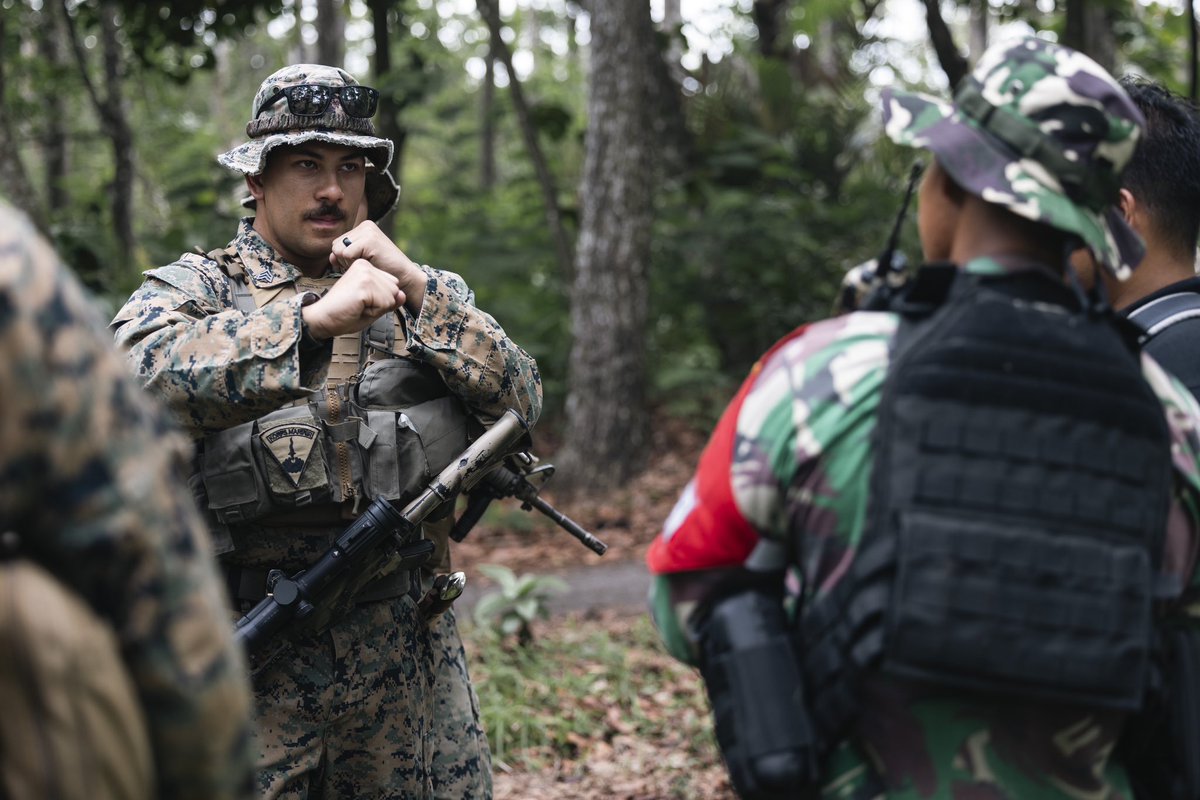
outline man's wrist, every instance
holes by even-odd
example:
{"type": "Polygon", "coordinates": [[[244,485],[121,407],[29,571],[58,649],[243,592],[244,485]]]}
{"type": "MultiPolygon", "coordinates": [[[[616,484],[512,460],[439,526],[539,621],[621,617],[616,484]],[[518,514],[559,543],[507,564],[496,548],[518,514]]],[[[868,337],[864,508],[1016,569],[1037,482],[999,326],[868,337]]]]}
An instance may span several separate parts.
{"type": "Polygon", "coordinates": [[[324,336],[321,327],[312,323],[314,315],[310,307],[314,303],[321,298],[316,293],[309,291],[300,295],[301,348],[306,349],[312,349],[323,345],[330,337],[324,336]]]}

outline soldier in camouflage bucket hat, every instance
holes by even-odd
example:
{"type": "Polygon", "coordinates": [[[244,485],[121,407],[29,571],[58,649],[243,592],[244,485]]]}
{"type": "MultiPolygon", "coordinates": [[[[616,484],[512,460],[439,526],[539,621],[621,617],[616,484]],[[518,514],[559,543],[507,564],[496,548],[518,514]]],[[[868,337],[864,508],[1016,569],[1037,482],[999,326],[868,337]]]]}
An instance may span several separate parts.
{"type": "MultiPolygon", "coordinates": [[[[716,741],[742,800],[790,800],[795,797],[978,800],[1130,800],[1134,768],[1168,784],[1185,777],[1196,760],[1195,734],[1184,724],[1200,715],[1183,690],[1146,702],[1154,637],[1177,637],[1176,652],[1197,652],[1200,620],[1191,592],[1200,584],[1200,410],[1191,394],[1137,347],[1096,297],[1063,285],[1066,256],[1084,241],[1120,273],[1135,263],[1101,215],[1118,191],[1111,181],[1128,159],[1140,119],[1119,89],[1093,63],[1063,48],[1032,40],[990,51],[954,105],[888,93],[889,133],[936,153],[921,186],[918,226],[927,266],[873,308],[801,326],[772,347],[756,364],[718,423],[689,482],[647,552],[653,619],[670,653],[699,669],[712,705],[716,741]],[[1125,515],[1137,522],[1138,568],[1115,552],[1125,544],[1125,515]],[[1103,629],[1093,648],[1062,646],[1080,632],[1103,629]],[[1135,594],[1145,599],[1130,616],[1107,611],[1135,594]],[[1102,691],[1079,693],[1105,673],[1117,678],[1102,691]],[[1153,712],[1158,704],[1173,711],[1170,726],[1153,712]]],[[[1165,670],[1167,686],[1194,687],[1196,668],[1180,659],[1165,670]]]]}
{"type": "MultiPolygon", "coordinates": [[[[270,569],[291,574],[315,562],[352,519],[378,497],[403,503],[465,447],[468,432],[515,408],[533,425],[541,408],[541,388],[536,365],[491,316],[474,306],[474,294],[459,275],[414,262],[373,222],[393,204],[398,191],[386,172],[392,143],[375,136],[370,122],[379,94],[332,66],[300,65],[280,70],[265,81],[252,106],[248,142],[218,157],[221,164],[242,174],[257,207],[228,244],[146,272],[144,281],[111,323],[145,387],[164,398],[200,447],[192,483],[212,525],[231,602],[243,613],[267,595],[270,569]]],[[[345,583],[337,597],[250,658],[257,725],[254,743],[259,793],[268,800],[321,794],[326,797],[488,798],[492,795],[490,757],[452,608],[434,616],[418,607],[439,573],[450,571],[449,535],[453,518],[423,523],[420,534],[435,547],[427,563],[414,568],[393,561],[345,583]]]]}
{"type": "Polygon", "coordinates": [[[1115,277],[1124,281],[1143,256],[1142,241],[1113,209],[1120,187],[1120,174],[1132,156],[1144,121],[1140,112],[1110,75],[1086,55],[1044,40],[1031,37],[989,48],[949,104],[930,96],[884,89],[885,132],[897,143],[932,150],[939,163],[963,189],[1021,216],[1077,236],[1115,277]]]}

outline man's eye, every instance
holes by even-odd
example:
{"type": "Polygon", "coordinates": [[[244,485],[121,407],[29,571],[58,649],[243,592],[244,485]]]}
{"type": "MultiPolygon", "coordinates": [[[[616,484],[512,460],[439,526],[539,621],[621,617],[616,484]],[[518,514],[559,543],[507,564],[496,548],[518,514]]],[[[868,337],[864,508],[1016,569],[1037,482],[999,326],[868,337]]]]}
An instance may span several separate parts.
{"type": "Polygon", "coordinates": [[[361,169],[361,165],[356,163],[345,163],[341,165],[344,172],[355,172],[361,169]]]}
{"type": "Polygon", "coordinates": [[[296,162],[296,166],[302,169],[312,169],[316,167],[316,163],[312,160],[308,159],[304,159],[296,162]]]}

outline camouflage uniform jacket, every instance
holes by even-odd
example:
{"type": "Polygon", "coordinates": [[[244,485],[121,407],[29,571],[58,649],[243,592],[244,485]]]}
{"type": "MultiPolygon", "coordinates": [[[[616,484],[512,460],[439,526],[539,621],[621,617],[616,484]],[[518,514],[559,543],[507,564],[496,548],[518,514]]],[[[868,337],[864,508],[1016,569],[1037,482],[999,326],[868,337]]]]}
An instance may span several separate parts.
{"type": "Polygon", "coordinates": [[[77,283],[25,221],[15,222],[10,208],[0,203],[5,222],[0,228],[0,387],[5,406],[0,425],[0,530],[13,531],[21,540],[19,553],[38,563],[81,597],[115,632],[149,726],[160,796],[174,798],[248,798],[252,790],[250,695],[244,663],[232,639],[207,533],[183,481],[190,444],[129,377],[125,364],[105,339],[104,326],[77,283]]]}
{"type": "MultiPolygon", "coordinates": [[[[252,420],[320,388],[329,351],[316,351],[311,361],[301,357],[301,320],[299,299],[269,304],[248,316],[237,310],[228,278],[215,261],[185,259],[145,273],[146,279],[112,321],[118,344],[129,350],[137,374],[155,394],[161,395],[194,438],[252,420]]],[[[495,419],[509,406],[521,412],[532,425],[541,409],[540,379],[534,360],[508,338],[496,321],[473,306],[473,294],[457,274],[423,267],[429,278],[420,316],[401,309],[408,339],[397,353],[437,368],[449,388],[483,419],[495,419]]],[[[247,218],[225,252],[240,261],[250,281],[260,289],[293,283],[301,275],[298,269],[281,259],[253,228],[253,218],[247,218]]]]}
{"type": "MultiPolygon", "coordinates": [[[[330,347],[303,348],[300,297],[268,303],[247,315],[237,308],[230,279],[215,260],[187,256],[170,265],[145,272],[145,281],[112,321],[118,343],[128,349],[137,374],[152,392],[162,397],[192,435],[197,438],[257,418],[323,387],[330,356],[330,347]]],[[[472,413],[486,421],[497,418],[507,407],[517,409],[532,425],[541,410],[540,378],[534,360],[510,340],[494,319],[473,306],[473,294],[457,274],[422,266],[428,277],[421,313],[414,317],[405,306],[399,311],[407,339],[396,341],[394,353],[432,366],[472,413]]],[[[258,289],[289,286],[302,276],[298,269],[280,258],[253,228],[253,218],[247,218],[221,257],[239,261],[249,281],[258,289]]],[[[306,562],[329,544],[322,532],[307,544],[293,540],[284,552],[263,552],[250,558],[256,564],[275,562],[274,567],[306,562]]],[[[439,536],[433,563],[448,564],[444,537],[439,536]]]]}
{"type": "MultiPolygon", "coordinates": [[[[890,312],[858,312],[800,328],[761,359],[715,430],[696,472],[647,555],[655,579],[650,598],[656,623],[671,653],[694,664],[697,644],[688,615],[732,581],[744,581],[773,542],[791,554],[791,572],[783,579],[788,592],[804,603],[829,591],[846,573],[864,533],[869,478],[873,461],[870,441],[899,318],[890,312]]],[[[1126,771],[1109,757],[1124,722],[1120,716],[1040,703],[1029,707],[916,686],[880,676],[864,685],[863,712],[852,737],[832,752],[820,798],[880,796],[863,790],[870,771],[884,782],[888,798],[1094,798],[1131,798],[1126,771]]],[[[1189,623],[1200,624],[1194,607],[1183,611],[1200,587],[1193,574],[1200,540],[1200,409],[1185,388],[1143,353],[1143,374],[1164,405],[1171,432],[1176,482],[1162,567],[1188,588],[1174,612],[1189,623]]],[[[987,273],[1002,268],[983,258],[967,268],[987,273]]]]}

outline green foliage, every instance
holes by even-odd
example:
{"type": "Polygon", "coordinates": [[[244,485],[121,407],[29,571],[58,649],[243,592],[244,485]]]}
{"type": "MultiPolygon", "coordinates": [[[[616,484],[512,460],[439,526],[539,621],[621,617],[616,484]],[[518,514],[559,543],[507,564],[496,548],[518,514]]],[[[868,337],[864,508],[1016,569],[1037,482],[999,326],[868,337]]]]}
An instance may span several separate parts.
{"type": "MultiPolygon", "coordinates": [[[[646,615],[620,625],[570,621],[556,627],[556,636],[544,637],[528,648],[507,648],[481,628],[463,628],[481,713],[493,759],[500,764],[534,770],[576,759],[585,763],[592,751],[620,736],[661,746],[680,762],[680,773],[719,762],[703,687],[695,672],[666,656],[646,615]]],[[[696,797],[699,787],[681,786],[677,797],[696,797]]]]}
{"type": "Polygon", "coordinates": [[[505,566],[484,564],[478,567],[479,571],[497,583],[498,589],[481,597],[474,610],[475,622],[482,627],[489,627],[501,638],[514,638],[521,647],[528,647],[534,641],[532,625],[536,619],[548,617],[546,602],[552,594],[566,591],[568,587],[565,581],[555,576],[523,574],[519,576],[505,566]]]}

